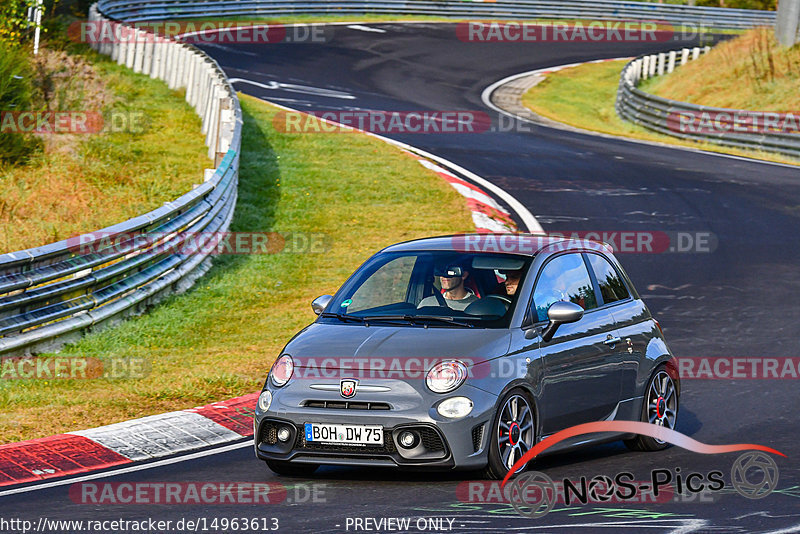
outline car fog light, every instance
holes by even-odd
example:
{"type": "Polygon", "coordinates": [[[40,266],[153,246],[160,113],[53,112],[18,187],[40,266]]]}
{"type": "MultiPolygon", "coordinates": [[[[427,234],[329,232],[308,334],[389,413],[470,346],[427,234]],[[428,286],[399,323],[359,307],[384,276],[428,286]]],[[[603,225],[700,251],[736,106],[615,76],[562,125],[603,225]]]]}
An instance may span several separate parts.
{"type": "Polygon", "coordinates": [[[283,442],[285,442],[289,440],[291,435],[290,431],[288,427],[283,426],[278,430],[277,435],[278,439],[283,442]]]}
{"type": "Polygon", "coordinates": [[[265,390],[259,395],[258,402],[258,406],[259,410],[264,411],[268,411],[270,407],[272,400],[272,396],[271,391],[265,390]]]}
{"type": "Polygon", "coordinates": [[[441,402],[437,407],[437,411],[441,416],[449,418],[461,418],[467,416],[472,410],[473,406],[473,402],[469,399],[465,397],[452,397],[441,402]]]}
{"type": "Polygon", "coordinates": [[[413,448],[416,444],[417,440],[416,436],[413,432],[407,431],[403,431],[399,436],[399,442],[401,446],[407,449],[413,448]]]}

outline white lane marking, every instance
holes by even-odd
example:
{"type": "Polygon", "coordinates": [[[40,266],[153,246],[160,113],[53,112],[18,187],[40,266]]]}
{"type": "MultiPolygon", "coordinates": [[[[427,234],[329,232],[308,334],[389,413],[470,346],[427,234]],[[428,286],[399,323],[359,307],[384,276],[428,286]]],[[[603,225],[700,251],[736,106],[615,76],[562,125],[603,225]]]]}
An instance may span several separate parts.
{"type": "Polygon", "coordinates": [[[281,90],[298,93],[333,98],[352,100],[356,99],[356,97],[348,93],[316,87],[282,83],[272,80],[266,83],[257,82],[240,78],[229,78],[230,84],[237,83],[245,83],[269,90],[281,90]]]}
{"type": "MultiPolygon", "coordinates": [[[[379,139],[385,142],[434,161],[447,168],[460,174],[485,189],[489,190],[506,203],[521,219],[528,232],[541,234],[546,233],[532,213],[513,196],[498,186],[468,170],[444,158],[405,143],[367,131],[358,130],[365,134],[379,139]]],[[[286,111],[304,113],[300,110],[294,109],[265,99],[259,99],[286,111]]],[[[321,119],[333,125],[353,127],[326,119],[321,119]]]]}
{"type": "MultiPolygon", "coordinates": [[[[514,114],[501,109],[491,102],[491,95],[499,87],[507,83],[526,76],[556,71],[589,63],[597,63],[609,61],[633,59],[629,57],[604,60],[595,60],[537,69],[520,73],[506,77],[488,86],[482,91],[481,98],[484,105],[497,112],[524,122],[535,124],[545,128],[564,129],[557,126],[548,126],[514,114]]],[[[727,158],[746,162],[785,167],[797,170],[797,165],[775,162],[716,152],[695,148],[669,144],[665,142],[646,141],[622,136],[595,132],[576,127],[572,127],[582,131],[576,133],[599,137],[616,139],[633,143],[651,146],[655,146],[698,153],[706,155],[727,158]]]]}
{"type": "Polygon", "coordinates": [[[383,33],[387,33],[387,31],[383,29],[366,26],[358,24],[352,24],[347,26],[347,28],[366,32],[383,33]]]}
{"type": "Polygon", "coordinates": [[[0,491],[0,497],[4,496],[24,493],[101,478],[117,476],[123,474],[134,472],[191,460],[223,453],[246,447],[254,447],[252,437],[241,443],[237,443],[218,448],[205,451],[201,451],[174,458],[169,458],[145,464],[138,464],[102,472],[98,472],[74,478],[64,479],[44,483],[33,486],[0,491]]]}

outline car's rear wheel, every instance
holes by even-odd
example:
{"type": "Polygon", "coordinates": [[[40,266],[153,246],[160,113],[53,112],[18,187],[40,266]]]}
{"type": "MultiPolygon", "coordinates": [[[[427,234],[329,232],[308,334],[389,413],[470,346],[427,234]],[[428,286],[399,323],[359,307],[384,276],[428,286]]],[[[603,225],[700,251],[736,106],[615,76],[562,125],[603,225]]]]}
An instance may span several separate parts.
{"type": "MultiPolygon", "coordinates": [[[[673,379],[664,366],[659,366],[652,376],[645,390],[641,421],[666,427],[674,430],[677,422],[679,402],[679,392],[673,379]]],[[[626,446],[631,450],[642,451],[654,451],[666,448],[669,444],[652,437],[639,435],[636,437],[625,441],[626,446]]]]}
{"type": "Polygon", "coordinates": [[[273,460],[265,460],[266,463],[270,470],[280,475],[287,476],[308,476],[314,473],[318,469],[319,465],[315,464],[297,463],[291,463],[287,461],[273,460]]]}
{"type": "MultiPolygon", "coordinates": [[[[513,465],[534,445],[536,436],[534,412],[532,399],[528,393],[521,389],[513,389],[502,398],[497,412],[493,421],[488,453],[488,463],[484,473],[487,478],[498,479],[503,479],[513,465]]],[[[524,470],[524,466],[515,471],[515,475],[524,470]]]]}

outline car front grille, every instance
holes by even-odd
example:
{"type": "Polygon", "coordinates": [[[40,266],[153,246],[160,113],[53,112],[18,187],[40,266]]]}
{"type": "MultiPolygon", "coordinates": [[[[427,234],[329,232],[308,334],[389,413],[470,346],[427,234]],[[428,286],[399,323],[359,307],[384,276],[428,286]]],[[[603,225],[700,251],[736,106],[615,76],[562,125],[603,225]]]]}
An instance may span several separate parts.
{"type": "Polygon", "coordinates": [[[277,443],[277,425],[270,421],[265,421],[261,426],[259,437],[259,442],[264,443],[269,445],[273,445],[277,443]]]}
{"type": "Polygon", "coordinates": [[[416,428],[420,433],[422,443],[425,448],[432,452],[444,451],[445,449],[443,441],[438,432],[431,428],[426,426],[416,427],[416,428]]]}
{"type": "Polygon", "coordinates": [[[334,409],[359,410],[390,410],[390,404],[383,402],[344,401],[333,400],[307,400],[302,403],[303,407],[334,409]]]}
{"type": "Polygon", "coordinates": [[[474,452],[478,452],[480,450],[482,443],[485,423],[473,427],[472,434],[472,439],[474,452]]]}

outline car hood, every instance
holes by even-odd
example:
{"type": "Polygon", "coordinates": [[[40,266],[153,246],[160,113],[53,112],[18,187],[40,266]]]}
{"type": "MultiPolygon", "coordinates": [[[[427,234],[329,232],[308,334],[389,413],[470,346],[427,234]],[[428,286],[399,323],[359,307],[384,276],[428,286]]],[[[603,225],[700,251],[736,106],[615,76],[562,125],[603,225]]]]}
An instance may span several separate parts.
{"type": "Polygon", "coordinates": [[[510,331],[503,329],[429,328],[385,326],[342,325],[314,323],[300,333],[286,346],[284,353],[291,355],[297,367],[353,368],[351,367],[372,368],[402,364],[410,359],[425,360],[427,364],[434,360],[459,359],[469,365],[505,355],[509,349],[511,338],[510,331]]]}

